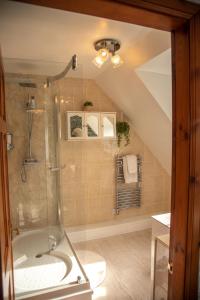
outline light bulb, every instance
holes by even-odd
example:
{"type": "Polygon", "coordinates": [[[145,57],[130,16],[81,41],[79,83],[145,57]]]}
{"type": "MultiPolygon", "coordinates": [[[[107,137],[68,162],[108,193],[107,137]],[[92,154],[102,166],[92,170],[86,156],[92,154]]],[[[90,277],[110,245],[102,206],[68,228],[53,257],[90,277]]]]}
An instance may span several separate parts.
{"type": "Polygon", "coordinates": [[[94,59],[93,62],[94,63],[96,67],[101,68],[105,61],[106,60],[103,60],[101,56],[97,55],[94,59]]]}
{"type": "Polygon", "coordinates": [[[113,62],[113,67],[116,68],[122,65],[123,63],[122,59],[121,58],[118,54],[116,54],[112,56],[111,59],[112,64],[113,62]]]}
{"type": "Polygon", "coordinates": [[[105,62],[108,58],[109,56],[109,52],[106,48],[102,48],[104,49],[100,49],[98,52],[98,54],[105,62]]]}

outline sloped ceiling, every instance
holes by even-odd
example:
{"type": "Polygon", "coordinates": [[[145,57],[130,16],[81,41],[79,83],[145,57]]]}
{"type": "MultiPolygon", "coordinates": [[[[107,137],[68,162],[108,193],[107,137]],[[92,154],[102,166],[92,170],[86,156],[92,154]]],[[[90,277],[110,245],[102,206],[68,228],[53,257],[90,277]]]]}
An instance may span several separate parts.
{"type": "MultiPolygon", "coordinates": [[[[120,72],[116,72],[110,66],[104,73],[99,75],[96,79],[97,82],[101,87],[116,103],[132,122],[137,132],[143,140],[160,162],[166,171],[171,175],[171,167],[172,125],[171,121],[172,117],[172,90],[171,67],[171,49],[168,48],[157,55],[157,51],[151,51],[151,58],[149,57],[147,61],[142,62],[140,66],[132,67],[131,64],[128,66],[123,66],[120,68],[120,72]]],[[[161,38],[159,45],[163,45],[161,38]]],[[[145,47],[143,43],[142,48],[145,47]]]]}
{"type": "Polygon", "coordinates": [[[63,70],[73,54],[78,54],[79,67],[77,72],[71,72],[68,76],[94,79],[101,87],[123,111],[128,116],[136,131],[169,174],[171,169],[171,76],[169,72],[170,44],[170,33],[121,22],[68,12],[5,0],[0,0],[0,39],[6,72],[29,74],[53,75],[63,70]],[[100,70],[91,63],[96,53],[94,49],[93,44],[96,40],[107,37],[115,38],[121,41],[122,46],[119,52],[124,61],[124,65],[117,69],[112,69],[110,63],[106,63],[100,70]]]}
{"type": "Polygon", "coordinates": [[[167,49],[167,50],[158,55],[144,64],[137,68],[136,67],[136,72],[139,77],[143,82],[146,87],[155,99],[169,119],[172,120],[172,87],[171,64],[171,49],[167,49]]]}
{"type": "Polygon", "coordinates": [[[170,174],[171,170],[171,123],[168,118],[152,95],[148,90],[132,68],[121,67],[120,72],[113,72],[113,69],[109,68],[105,73],[97,78],[97,82],[100,86],[127,116],[131,121],[135,129],[144,142],[150,149],[157,158],[168,173],[170,174]]]}

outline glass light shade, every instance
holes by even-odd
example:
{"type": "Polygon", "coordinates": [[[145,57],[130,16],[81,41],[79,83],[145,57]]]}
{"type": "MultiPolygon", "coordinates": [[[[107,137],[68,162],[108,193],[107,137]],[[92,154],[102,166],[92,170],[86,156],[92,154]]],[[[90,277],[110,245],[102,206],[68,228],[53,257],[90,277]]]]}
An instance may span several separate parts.
{"type": "Polygon", "coordinates": [[[118,54],[116,54],[111,57],[111,61],[113,65],[113,68],[116,68],[122,65],[123,64],[123,60],[121,58],[118,54]]]}
{"type": "Polygon", "coordinates": [[[101,56],[98,55],[94,58],[93,62],[96,67],[101,68],[102,66],[105,62],[104,58],[103,60],[101,56]]]}
{"type": "Polygon", "coordinates": [[[106,61],[108,59],[109,55],[109,51],[105,48],[101,49],[98,51],[98,57],[99,55],[102,59],[102,60],[106,61]]]}

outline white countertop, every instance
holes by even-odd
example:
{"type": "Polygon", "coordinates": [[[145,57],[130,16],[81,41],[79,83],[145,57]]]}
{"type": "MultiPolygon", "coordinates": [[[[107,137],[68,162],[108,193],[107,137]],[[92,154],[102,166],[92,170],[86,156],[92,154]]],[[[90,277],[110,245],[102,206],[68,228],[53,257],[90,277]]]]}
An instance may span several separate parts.
{"type": "Polygon", "coordinates": [[[170,223],[171,213],[164,213],[166,214],[153,215],[152,218],[161,223],[169,228],[170,228],[170,223]]]}

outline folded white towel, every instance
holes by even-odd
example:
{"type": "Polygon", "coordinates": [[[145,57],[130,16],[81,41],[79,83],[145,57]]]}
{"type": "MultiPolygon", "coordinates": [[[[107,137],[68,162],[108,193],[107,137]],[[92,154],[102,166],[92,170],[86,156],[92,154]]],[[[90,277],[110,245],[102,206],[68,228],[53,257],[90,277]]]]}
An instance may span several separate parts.
{"type": "Polygon", "coordinates": [[[136,172],[131,174],[132,173],[129,173],[127,160],[127,156],[124,156],[123,159],[123,168],[125,183],[133,183],[138,181],[138,177],[137,170],[136,168],[136,172]]]}
{"type": "Polygon", "coordinates": [[[130,174],[134,174],[137,173],[137,156],[135,155],[126,155],[127,165],[128,171],[130,174]]]}

